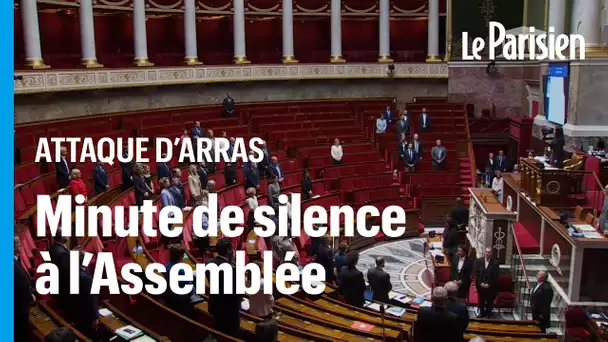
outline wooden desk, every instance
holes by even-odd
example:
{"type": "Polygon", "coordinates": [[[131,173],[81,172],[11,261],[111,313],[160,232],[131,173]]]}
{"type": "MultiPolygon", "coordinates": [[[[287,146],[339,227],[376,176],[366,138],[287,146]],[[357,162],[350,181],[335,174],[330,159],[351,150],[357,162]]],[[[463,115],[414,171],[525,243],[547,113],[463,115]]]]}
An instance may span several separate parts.
{"type": "MultiPolygon", "coordinates": [[[[442,249],[441,249],[444,255],[444,259],[442,263],[438,263],[434,257],[431,257],[433,264],[434,268],[450,268],[450,261],[445,252],[442,247],[442,249]]],[[[434,238],[427,237],[427,242],[430,248],[431,243],[435,242],[442,243],[441,234],[436,234],[434,238]]]]}
{"type": "Polygon", "coordinates": [[[546,206],[538,206],[539,210],[547,216],[550,220],[555,221],[559,221],[560,219],[559,215],[553,210],[550,208],[546,206]]]}
{"type": "Polygon", "coordinates": [[[29,315],[29,324],[34,327],[34,333],[40,341],[44,341],[45,337],[57,328],[60,327],[67,327],[74,333],[77,339],[83,342],[90,342],[92,341],[83,335],[48,306],[47,302],[43,300],[31,308],[29,315]]]}
{"type": "Polygon", "coordinates": [[[128,325],[130,325],[139,329],[147,336],[157,341],[162,342],[166,342],[171,341],[166,337],[160,336],[127,316],[116,308],[110,304],[109,300],[104,300],[103,304],[100,308],[104,307],[109,310],[112,311],[112,315],[104,316],[100,316],[99,319],[100,324],[106,327],[110,332],[114,333],[118,329],[128,325]]]}

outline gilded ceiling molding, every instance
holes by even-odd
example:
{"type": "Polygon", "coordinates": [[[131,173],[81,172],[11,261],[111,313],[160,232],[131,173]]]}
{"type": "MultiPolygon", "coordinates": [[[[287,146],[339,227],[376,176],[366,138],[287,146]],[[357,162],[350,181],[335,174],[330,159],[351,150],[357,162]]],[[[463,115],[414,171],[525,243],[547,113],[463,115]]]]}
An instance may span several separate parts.
{"type": "Polygon", "coordinates": [[[393,9],[398,12],[404,14],[416,14],[423,11],[426,7],[426,5],[422,5],[422,6],[414,10],[404,10],[400,8],[393,4],[393,9]]]}
{"type": "Polygon", "coordinates": [[[264,9],[255,7],[249,3],[247,3],[248,7],[252,9],[256,12],[265,13],[269,13],[277,10],[280,6],[280,4],[278,4],[270,8],[264,9]]]}
{"type": "Polygon", "coordinates": [[[230,9],[231,5],[232,5],[230,1],[225,5],[224,6],[216,7],[211,7],[204,4],[200,1],[197,1],[200,7],[207,11],[224,11],[228,9],[230,9]]]}
{"type": "Polygon", "coordinates": [[[150,4],[152,4],[154,7],[165,10],[169,10],[174,9],[181,5],[182,5],[182,0],[176,0],[178,1],[174,4],[170,5],[161,5],[157,3],[152,0],[148,0],[150,4]]]}
{"type": "Polygon", "coordinates": [[[373,6],[367,9],[360,10],[354,9],[346,5],[344,5],[345,9],[353,13],[362,14],[368,13],[372,11],[377,8],[377,5],[373,5],[373,6]]]}
{"type": "Polygon", "coordinates": [[[327,4],[322,7],[318,9],[310,9],[304,8],[301,6],[297,4],[296,3],[296,8],[301,11],[307,13],[312,13],[310,14],[319,13],[325,11],[328,9],[329,5],[327,5],[327,4]]]}

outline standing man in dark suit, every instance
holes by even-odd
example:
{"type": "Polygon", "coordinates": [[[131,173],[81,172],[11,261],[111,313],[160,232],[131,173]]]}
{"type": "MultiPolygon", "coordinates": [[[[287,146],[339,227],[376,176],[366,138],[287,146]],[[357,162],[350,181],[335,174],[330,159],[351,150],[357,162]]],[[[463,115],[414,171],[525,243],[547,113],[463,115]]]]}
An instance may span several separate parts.
{"type": "Polygon", "coordinates": [[[463,337],[462,330],[457,315],[445,308],[447,297],[447,292],[444,287],[438,286],[433,289],[432,298],[432,307],[419,308],[415,328],[415,333],[419,342],[443,342],[462,341],[463,337]]]}
{"type": "Polygon", "coordinates": [[[61,147],[60,152],[61,157],[59,162],[55,162],[56,174],[56,178],[58,186],[61,189],[65,188],[69,185],[71,168],[67,158],[67,150],[65,147],[61,147]]]}
{"type": "Polygon", "coordinates": [[[406,167],[406,172],[411,172],[415,171],[415,167],[417,163],[418,159],[418,157],[416,154],[412,143],[409,143],[408,146],[407,150],[405,151],[404,160],[406,167]]]}
{"type": "Polygon", "coordinates": [[[375,261],[377,267],[368,269],[367,278],[368,282],[373,293],[373,300],[385,303],[389,303],[389,293],[392,289],[392,284],[390,281],[390,275],[386,272],[383,269],[385,265],[385,260],[381,257],[377,257],[375,261]]]}
{"type": "Polygon", "coordinates": [[[268,174],[269,178],[273,176],[277,177],[277,178],[279,185],[282,185],[283,180],[285,175],[284,174],[282,168],[281,168],[277,157],[273,156],[272,158],[271,156],[271,162],[267,169],[268,174]]]}
{"type": "Polygon", "coordinates": [[[497,169],[497,166],[495,157],[493,153],[489,153],[488,158],[486,161],[485,165],[485,169],[489,169],[493,174],[496,169],[497,169]]]}
{"type": "Polygon", "coordinates": [[[389,124],[392,122],[393,116],[392,110],[390,105],[387,105],[385,110],[383,114],[384,116],[385,121],[386,119],[387,124],[389,124]]]}
{"type": "Polygon", "coordinates": [[[494,300],[497,294],[496,281],[499,275],[499,266],[497,261],[492,257],[492,248],[486,248],[483,257],[477,259],[475,263],[475,281],[479,299],[479,312],[478,317],[485,317],[490,318],[492,314],[494,300]]]}
{"type": "MultiPolygon", "coordinates": [[[[167,162],[159,162],[157,166],[158,179],[166,178],[170,178],[170,168],[167,162]]],[[[162,154],[162,158],[166,158],[166,154],[162,154]]]]}
{"type": "Polygon", "coordinates": [[[420,132],[424,132],[430,129],[430,117],[427,112],[426,109],[427,108],[423,108],[419,118],[420,132]]]}
{"type": "Polygon", "coordinates": [[[463,333],[467,329],[469,322],[469,315],[468,310],[465,304],[457,299],[459,285],[455,281],[450,281],[445,284],[445,288],[447,292],[447,298],[445,307],[448,311],[452,312],[457,315],[460,326],[463,333]]]}
{"type": "Polygon", "coordinates": [[[67,247],[68,239],[62,236],[58,234],[54,239],[54,241],[49,249],[49,253],[52,263],[58,268],[58,294],[53,296],[61,309],[66,314],[68,322],[72,317],[70,317],[71,310],[69,294],[70,290],[69,279],[70,271],[69,267],[70,263],[69,249],[67,247]]]}
{"type": "Polygon", "coordinates": [[[504,154],[504,152],[503,150],[499,150],[499,153],[496,159],[497,159],[496,163],[497,167],[497,170],[499,170],[502,172],[507,172],[508,168],[509,168],[507,155],[506,157],[504,154]]]}
{"type": "Polygon", "coordinates": [[[244,166],[245,185],[245,189],[252,187],[256,189],[256,191],[259,191],[259,173],[258,168],[255,162],[254,162],[250,160],[244,166]]]}
{"type": "Polygon", "coordinates": [[[398,148],[397,150],[399,154],[399,158],[405,162],[405,154],[407,150],[408,146],[407,140],[405,134],[402,134],[398,143],[398,148]]]}
{"type": "Polygon", "coordinates": [[[198,164],[197,168],[197,172],[196,170],[200,183],[201,187],[201,189],[203,189],[207,188],[208,180],[209,182],[208,174],[208,170],[206,169],[206,165],[204,161],[202,161],[198,164]]]}
{"type": "Polygon", "coordinates": [[[416,132],[413,136],[413,140],[410,142],[413,144],[414,150],[417,156],[418,160],[421,160],[422,158],[423,149],[423,145],[421,141],[419,140],[419,136],[416,132]]]}
{"type": "MultiPolygon", "coordinates": [[[[263,157],[261,161],[259,162],[258,167],[258,171],[259,176],[263,178],[268,176],[268,169],[270,166],[271,160],[270,153],[271,153],[265,141],[262,144],[261,148],[263,153],[263,157]]],[[[252,154],[250,154],[251,158],[252,154]]]]}
{"type": "MultiPolygon", "coordinates": [[[[127,161],[129,162],[120,162],[120,164],[122,172],[122,189],[123,191],[133,186],[132,178],[133,174],[133,165],[132,161],[127,161]]],[[[123,154],[124,158],[126,158],[128,153],[127,150],[126,145],[123,154]]]]}
{"type": "Polygon", "coordinates": [[[221,332],[239,339],[240,333],[240,311],[242,299],[242,295],[236,294],[236,271],[233,263],[234,251],[231,238],[219,238],[216,244],[217,256],[207,262],[220,266],[227,263],[230,267],[231,277],[225,277],[223,273],[220,273],[218,285],[219,294],[209,294],[209,312],[213,318],[215,329],[221,332]],[[232,279],[232,294],[224,293],[224,279],[232,279]]]}
{"type": "Polygon", "coordinates": [[[410,119],[409,121],[407,110],[404,110],[404,111],[401,117],[397,123],[397,132],[398,136],[401,136],[402,134],[409,135],[410,125],[410,119]]]}
{"type": "Polygon", "coordinates": [[[14,236],[14,241],[14,333],[15,341],[27,341],[28,331],[30,305],[31,305],[35,298],[32,292],[30,276],[23,266],[21,264],[19,257],[21,245],[18,236],[14,236]]]}
{"type": "Polygon", "coordinates": [[[99,194],[106,191],[110,187],[108,183],[108,176],[104,166],[104,163],[102,161],[98,161],[93,173],[94,175],[94,185],[96,193],[99,194]]]}
{"type": "MultiPolygon", "coordinates": [[[[79,274],[79,293],[73,296],[72,306],[73,312],[73,316],[75,328],[86,336],[94,340],[96,340],[98,320],[98,300],[97,295],[91,293],[93,279],[86,268],[81,266],[79,274]]],[[[79,265],[82,265],[85,255],[83,251],[80,251],[80,260],[79,265]]]]}
{"type": "Polygon", "coordinates": [[[222,105],[223,107],[224,117],[231,117],[235,109],[235,103],[233,98],[232,98],[230,93],[226,93],[226,97],[223,101],[222,105]]]}
{"type": "Polygon", "coordinates": [[[458,227],[456,223],[453,219],[449,218],[446,222],[446,226],[442,235],[442,243],[443,249],[448,259],[448,260],[452,260],[457,250],[458,244],[458,227]]]}
{"type": "Polygon", "coordinates": [[[225,164],[224,171],[225,180],[226,186],[230,186],[235,184],[236,182],[236,171],[237,173],[236,167],[237,167],[236,163],[233,163],[229,162],[225,164]]]}
{"type": "Polygon", "coordinates": [[[366,287],[364,277],[361,271],[359,271],[356,267],[359,257],[359,253],[354,251],[347,254],[347,265],[342,267],[340,274],[341,274],[341,283],[339,289],[343,296],[345,303],[358,307],[363,307],[365,302],[365,293],[366,287]]]}
{"type": "Polygon", "coordinates": [[[436,146],[432,148],[431,152],[432,162],[432,167],[433,171],[436,171],[441,170],[445,168],[445,162],[447,158],[447,152],[445,148],[441,144],[441,140],[437,139],[439,140],[436,140],[436,146]]]}
{"type": "Polygon", "coordinates": [[[464,299],[468,297],[471,281],[471,277],[474,265],[474,261],[469,256],[469,248],[465,245],[459,245],[455,255],[451,261],[451,280],[455,282],[458,286],[457,298],[464,299]]]}
{"type": "MultiPolygon", "coordinates": [[[[194,125],[191,130],[191,138],[197,138],[204,137],[204,131],[201,127],[200,125],[200,121],[196,121],[194,124],[194,125]]],[[[195,144],[193,140],[193,145],[195,145],[195,144]]]]}
{"type": "Polygon", "coordinates": [[[468,224],[469,212],[468,208],[464,204],[462,197],[457,197],[455,206],[452,209],[451,214],[451,218],[455,221],[458,226],[458,230],[465,228],[468,224]]]}
{"type": "Polygon", "coordinates": [[[334,271],[333,252],[330,246],[331,241],[329,236],[324,236],[320,238],[320,243],[318,246],[314,256],[314,261],[319,264],[323,266],[326,275],[325,282],[332,284],[334,283],[334,271]]]}
{"type": "Polygon", "coordinates": [[[550,326],[551,305],[554,293],[551,284],[546,282],[547,276],[543,270],[537,273],[537,284],[532,290],[530,302],[531,303],[533,320],[538,321],[540,329],[544,334],[550,326]]]}

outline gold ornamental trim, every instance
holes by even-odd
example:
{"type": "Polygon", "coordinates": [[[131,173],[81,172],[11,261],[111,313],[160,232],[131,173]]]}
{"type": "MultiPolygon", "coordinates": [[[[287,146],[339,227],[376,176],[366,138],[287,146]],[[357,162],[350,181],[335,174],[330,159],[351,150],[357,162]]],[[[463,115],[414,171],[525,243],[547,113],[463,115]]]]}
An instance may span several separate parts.
{"type": "MultiPolygon", "coordinates": [[[[342,64],[338,63],[312,64],[280,63],[282,64],[264,65],[238,64],[226,66],[213,66],[195,65],[175,67],[136,67],[125,69],[103,69],[87,68],[64,70],[49,69],[16,71],[14,84],[14,94],[24,94],[90,90],[136,87],[162,86],[169,85],[208,83],[233,82],[248,82],[282,80],[331,79],[388,79],[399,78],[422,79],[448,79],[448,63],[395,63],[394,71],[390,77],[388,73],[388,65],[381,63],[342,64]]],[[[243,63],[246,59],[238,62],[243,63]]]]}

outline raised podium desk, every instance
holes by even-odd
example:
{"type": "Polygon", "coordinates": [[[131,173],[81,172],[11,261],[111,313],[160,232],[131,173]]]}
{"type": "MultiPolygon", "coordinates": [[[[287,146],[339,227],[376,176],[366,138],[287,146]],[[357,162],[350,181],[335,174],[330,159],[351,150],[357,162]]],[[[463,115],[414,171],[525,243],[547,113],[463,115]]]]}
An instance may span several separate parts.
{"type": "Polygon", "coordinates": [[[528,158],[520,158],[521,182],[521,191],[539,205],[547,206],[564,207],[568,205],[568,195],[576,189],[578,180],[582,179],[584,172],[567,170],[553,167],[546,163],[542,157],[535,157],[534,159],[528,158]]]}

